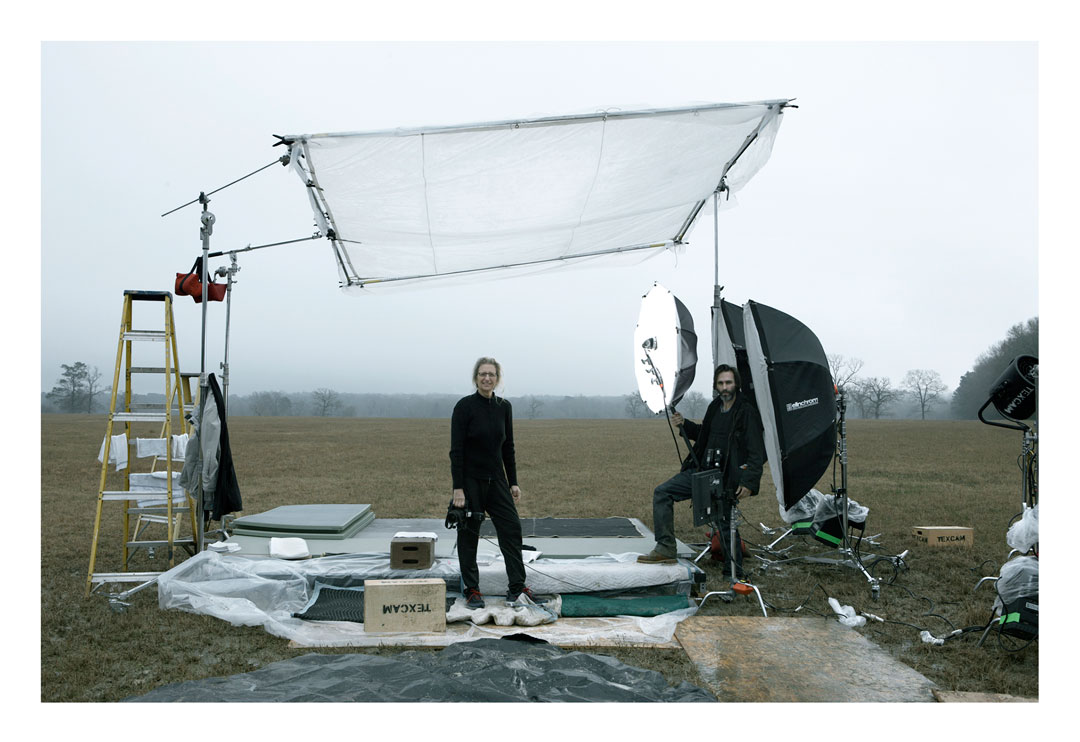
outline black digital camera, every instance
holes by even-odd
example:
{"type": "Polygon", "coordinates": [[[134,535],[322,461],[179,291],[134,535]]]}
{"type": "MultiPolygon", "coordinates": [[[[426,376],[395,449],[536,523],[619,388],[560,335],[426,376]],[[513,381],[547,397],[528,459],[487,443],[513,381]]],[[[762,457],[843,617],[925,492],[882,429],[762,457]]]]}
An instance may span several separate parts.
{"type": "Polygon", "coordinates": [[[468,519],[473,518],[479,523],[483,521],[485,514],[481,511],[478,515],[468,510],[464,507],[455,507],[452,499],[450,500],[444,525],[445,529],[453,529],[462,527],[468,519]]]}

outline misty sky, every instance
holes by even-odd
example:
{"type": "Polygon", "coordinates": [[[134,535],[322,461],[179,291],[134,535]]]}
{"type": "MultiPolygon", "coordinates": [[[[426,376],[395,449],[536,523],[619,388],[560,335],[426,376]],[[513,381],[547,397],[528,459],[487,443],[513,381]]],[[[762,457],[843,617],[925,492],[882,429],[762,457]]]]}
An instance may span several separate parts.
{"type": "MultiPolygon", "coordinates": [[[[863,374],[900,381],[909,368],[935,369],[951,390],[980,355],[1014,325],[1038,314],[1038,48],[1034,42],[572,43],[45,43],[42,48],[41,386],[50,390],[63,364],[81,360],[112,377],[123,289],[171,290],[175,272],[188,270],[200,251],[198,205],[161,217],[163,213],[268,164],[283,154],[273,135],[437,125],[643,107],[792,98],[769,162],[719,218],[720,278],[726,300],[741,304],[750,298],[796,316],[817,334],[827,352],[863,359],[863,374]]],[[[572,269],[525,278],[456,282],[358,298],[340,293],[329,244],[323,239],[242,254],[231,314],[230,390],[240,394],[273,389],[294,392],[328,386],[346,392],[468,392],[470,367],[477,356],[493,355],[505,366],[504,394],[625,394],[635,389],[632,341],[642,295],[658,281],[689,306],[701,337],[696,389],[708,395],[710,357],[708,333],[714,266],[712,208],[697,223],[683,256],[663,255],[632,267],[572,269]]],[[[308,237],[315,229],[304,189],[294,171],[278,165],[210,197],[216,218],[211,251],[308,237]]],[[[186,297],[177,298],[176,311],[182,370],[199,371],[201,309],[186,297]]],[[[211,304],[207,370],[218,372],[223,356],[225,304],[211,304]]]]}

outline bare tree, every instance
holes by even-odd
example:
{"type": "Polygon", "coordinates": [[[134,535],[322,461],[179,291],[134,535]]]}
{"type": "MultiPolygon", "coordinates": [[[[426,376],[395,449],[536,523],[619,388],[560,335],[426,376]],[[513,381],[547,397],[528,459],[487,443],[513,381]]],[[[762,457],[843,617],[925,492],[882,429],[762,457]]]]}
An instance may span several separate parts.
{"type": "Polygon", "coordinates": [[[919,405],[922,420],[925,420],[927,411],[934,403],[940,400],[942,395],[947,389],[937,371],[924,369],[917,369],[908,371],[900,387],[919,405]]]}
{"type": "Polygon", "coordinates": [[[535,419],[539,417],[544,404],[543,400],[535,396],[530,396],[528,399],[528,404],[527,406],[529,419],[535,419]]]}
{"type": "Polygon", "coordinates": [[[703,416],[708,406],[708,400],[706,400],[703,394],[697,391],[691,391],[683,397],[680,405],[683,409],[684,416],[699,419],[703,416]]]}
{"type": "Polygon", "coordinates": [[[629,418],[641,418],[649,416],[649,409],[645,403],[637,392],[633,392],[624,396],[625,403],[625,410],[629,418]]]}
{"type": "Polygon", "coordinates": [[[887,377],[869,377],[859,381],[857,385],[858,392],[856,400],[860,405],[861,410],[878,420],[891,404],[900,397],[900,392],[891,386],[891,380],[887,377]],[[864,401],[859,402],[860,398],[864,401]]]}
{"type": "Polygon", "coordinates": [[[311,393],[312,398],[313,412],[314,416],[332,416],[341,406],[341,401],[337,392],[328,388],[319,388],[311,393]]]}
{"type": "Polygon", "coordinates": [[[86,389],[85,394],[87,404],[86,411],[88,414],[93,412],[96,397],[105,391],[105,387],[101,382],[101,374],[97,366],[87,370],[84,379],[86,389]]]}
{"type": "Polygon", "coordinates": [[[830,369],[835,385],[842,391],[846,391],[846,387],[856,381],[858,372],[860,371],[864,364],[863,360],[854,357],[848,358],[840,354],[829,354],[827,357],[830,369]]]}
{"type": "Polygon", "coordinates": [[[252,412],[257,416],[284,416],[291,414],[291,401],[284,393],[276,391],[262,391],[251,394],[252,412]]]}

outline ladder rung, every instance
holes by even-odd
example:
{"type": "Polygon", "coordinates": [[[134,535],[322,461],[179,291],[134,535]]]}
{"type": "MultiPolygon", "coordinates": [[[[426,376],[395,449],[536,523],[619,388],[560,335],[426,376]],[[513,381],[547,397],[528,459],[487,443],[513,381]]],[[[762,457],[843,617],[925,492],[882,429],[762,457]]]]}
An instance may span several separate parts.
{"type": "MultiPolygon", "coordinates": [[[[101,491],[101,499],[108,501],[125,501],[152,500],[157,497],[156,493],[150,492],[136,492],[124,490],[101,491]]],[[[161,490],[160,500],[164,501],[165,497],[165,491],[161,490]]],[[[174,497],[180,497],[179,491],[174,491],[174,497]]],[[[176,511],[182,505],[174,505],[173,510],[176,511]]],[[[159,506],[155,505],[145,507],[158,507],[165,508],[164,504],[159,506]]]]}
{"type": "MultiPolygon", "coordinates": [[[[128,371],[133,374],[162,374],[166,373],[165,367],[132,367],[128,371]]],[[[179,372],[182,378],[187,379],[196,378],[200,376],[200,372],[179,372]]],[[[175,373],[175,369],[169,369],[168,372],[171,375],[175,373]]]]}
{"type": "MultiPolygon", "coordinates": [[[[170,542],[166,540],[142,540],[140,541],[130,541],[126,544],[129,548],[146,547],[159,547],[168,546],[170,542]]],[[[174,546],[177,545],[194,544],[194,540],[190,537],[180,538],[175,539],[171,542],[174,546]]]]}
{"type": "Polygon", "coordinates": [[[164,572],[132,572],[124,573],[95,573],[91,575],[91,579],[92,583],[114,583],[137,582],[146,582],[158,578],[164,572]]]}
{"type": "Polygon", "coordinates": [[[166,422],[167,415],[163,412],[157,412],[153,413],[147,412],[115,412],[112,416],[113,422],[166,422]]]}
{"type": "Polygon", "coordinates": [[[123,340],[128,341],[152,341],[159,342],[167,339],[167,334],[165,331],[153,330],[128,330],[123,333],[123,340]]]}
{"type": "MultiPolygon", "coordinates": [[[[150,506],[144,507],[129,508],[127,512],[130,514],[151,515],[155,515],[168,516],[165,506],[150,506]]],[[[191,509],[186,505],[174,505],[171,512],[175,515],[179,513],[188,513],[191,509]]]]}

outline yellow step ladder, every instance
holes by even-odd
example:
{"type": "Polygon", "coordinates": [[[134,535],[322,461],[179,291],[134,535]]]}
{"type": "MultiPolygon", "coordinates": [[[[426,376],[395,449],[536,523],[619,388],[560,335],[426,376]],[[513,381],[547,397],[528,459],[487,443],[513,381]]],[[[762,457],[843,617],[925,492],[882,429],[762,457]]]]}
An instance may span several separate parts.
{"type": "Polygon", "coordinates": [[[85,595],[108,585],[136,583],[136,587],[109,598],[121,611],[126,605],[123,598],[155,582],[161,571],[130,571],[132,556],[144,548],[152,558],[158,549],[163,549],[170,569],[174,564],[178,545],[194,555],[197,542],[194,499],[185,491],[174,494],[179,473],[183,467],[183,457],[173,457],[173,435],[191,432],[184,412],[193,410],[197,400],[192,397],[191,380],[199,375],[180,371],[170,291],[125,290],[108,420],[101,456],[102,463],[85,595]],[[122,507],[122,538],[121,569],[117,572],[95,572],[105,502],[119,502],[122,507]],[[132,447],[139,428],[147,431],[146,437],[159,437],[165,440],[165,456],[154,456],[149,474],[135,474],[139,478],[163,473],[165,487],[161,493],[149,492],[143,487],[132,488],[132,447]],[[164,404],[133,404],[133,376],[164,376],[164,404]],[[163,365],[137,366],[133,359],[135,345],[163,346],[163,365]],[[133,316],[135,304],[161,309],[160,324],[151,329],[136,329],[133,316]],[[140,538],[150,523],[163,523],[166,531],[163,539],[151,540],[140,538]],[[186,512],[192,528],[191,537],[180,538],[180,519],[186,512]],[[113,439],[122,425],[126,451],[113,451],[113,439]],[[124,462],[113,478],[114,489],[109,489],[109,467],[117,461],[124,462]],[[131,515],[137,516],[134,531],[131,526],[131,515]],[[121,372],[123,376],[123,394],[120,398],[121,372]],[[153,425],[154,434],[150,435],[146,425],[153,425]],[[163,471],[156,471],[163,462],[163,471]]]}

